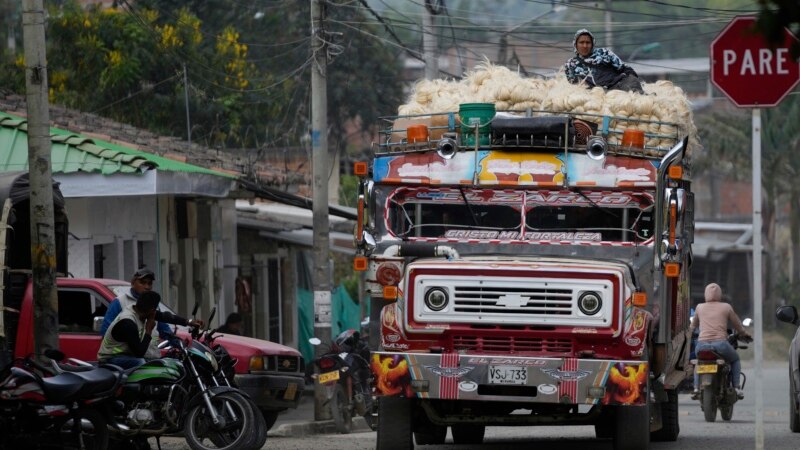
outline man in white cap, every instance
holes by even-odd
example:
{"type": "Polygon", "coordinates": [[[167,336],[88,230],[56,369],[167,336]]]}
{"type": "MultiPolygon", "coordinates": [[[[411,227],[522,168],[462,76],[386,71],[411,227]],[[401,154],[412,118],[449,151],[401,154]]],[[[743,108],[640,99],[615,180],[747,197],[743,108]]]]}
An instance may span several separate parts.
{"type": "MultiPolygon", "coordinates": [[[[100,334],[104,337],[109,327],[116,318],[124,309],[132,307],[144,292],[152,291],[155,275],[153,271],[146,267],[142,267],[133,274],[131,281],[131,289],[118,297],[111,302],[105,315],[103,323],[101,327],[100,334]]],[[[167,323],[158,321],[156,327],[160,338],[165,340],[173,337],[172,331],[167,323]]],[[[187,324],[194,325],[202,325],[202,321],[189,320],[187,324]]],[[[148,357],[158,357],[160,353],[152,349],[148,357]]]]}

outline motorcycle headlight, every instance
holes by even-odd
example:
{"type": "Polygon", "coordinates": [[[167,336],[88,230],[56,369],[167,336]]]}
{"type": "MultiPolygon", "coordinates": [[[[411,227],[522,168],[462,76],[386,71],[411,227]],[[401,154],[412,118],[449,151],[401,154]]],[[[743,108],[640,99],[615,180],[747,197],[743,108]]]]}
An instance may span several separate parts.
{"type": "Polygon", "coordinates": [[[602,300],[599,294],[590,290],[589,292],[585,292],[579,297],[578,302],[578,306],[580,310],[583,314],[591,316],[597,314],[600,310],[602,306],[602,300]]]}
{"type": "Polygon", "coordinates": [[[425,293],[424,300],[425,304],[430,310],[435,311],[441,311],[447,306],[449,301],[449,297],[447,291],[443,288],[436,287],[430,289],[425,293]]]}
{"type": "Polygon", "coordinates": [[[209,352],[205,352],[205,355],[212,367],[213,372],[216,372],[219,368],[216,356],[209,352]]]}

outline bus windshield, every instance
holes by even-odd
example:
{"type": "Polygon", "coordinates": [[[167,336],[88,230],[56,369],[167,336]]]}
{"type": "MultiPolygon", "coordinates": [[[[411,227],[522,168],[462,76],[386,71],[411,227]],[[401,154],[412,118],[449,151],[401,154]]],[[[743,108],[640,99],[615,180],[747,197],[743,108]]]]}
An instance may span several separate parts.
{"type": "Polygon", "coordinates": [[[642,242],[652,238],[654,222],[652,197],[648,194],[635,192],[552,191],[518,191],[482,189],[422,188],[400,188],[391,195],[388,202],[387,227],[392,234],[403,239],[417,238],[534,240],[642,242]]]}

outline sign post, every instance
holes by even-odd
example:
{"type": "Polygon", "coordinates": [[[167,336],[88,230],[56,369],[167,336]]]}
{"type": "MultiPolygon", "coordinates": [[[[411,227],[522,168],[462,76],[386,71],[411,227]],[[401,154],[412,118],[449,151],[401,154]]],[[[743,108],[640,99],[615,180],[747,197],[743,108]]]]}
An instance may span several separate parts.
{"type": "Polygon", "coordinates": [[[753,289],[755,336],[755,364],[756,412],[755,449],[764,450],[763,407],[763,330],[762,271],[761,152],[761,107],[774,107],[800,82],[800,62],[791,59],[789,50],[792,40],[798,40],[787,28],[784,32],[784,45],[772,48],[763,37],[753,31],[757,19],[753,16],[737,16],[727,25],[714,40],[710,46],[712,83],[724,93],[737,107],[752,107],[752,137],[753,273],[753,289]]]}

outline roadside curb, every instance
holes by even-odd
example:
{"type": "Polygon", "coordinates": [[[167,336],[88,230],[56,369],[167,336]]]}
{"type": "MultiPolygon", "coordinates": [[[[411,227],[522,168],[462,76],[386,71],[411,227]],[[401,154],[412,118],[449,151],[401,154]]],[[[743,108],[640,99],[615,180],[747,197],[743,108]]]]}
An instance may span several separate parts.
{"type": "MultiPolygon", "coordinates": [[[[275,427],[268,432],[268,437],[295,437],[310,434],[338,434],[335,424],[333,420],[324,420],[322,421],[301,421],[281,424],[275,427]]],[[[351,433],[368,432],[372,431],[363,418],[359,416],[352,419],[351,433]]]]}

